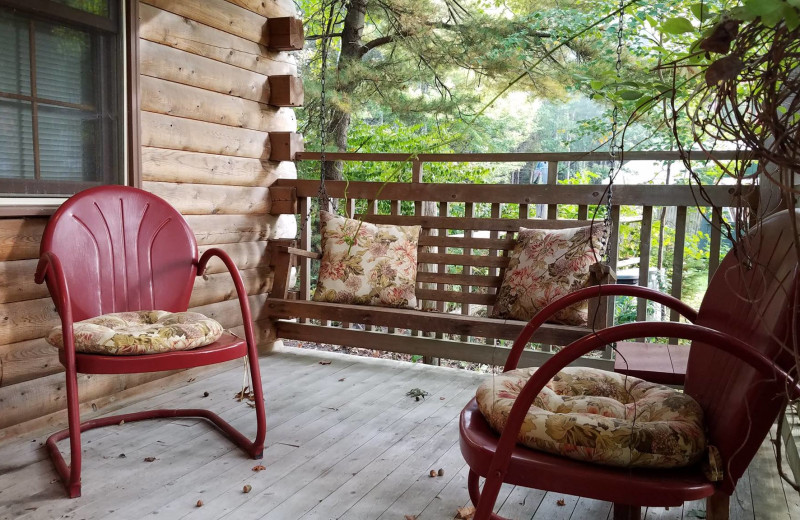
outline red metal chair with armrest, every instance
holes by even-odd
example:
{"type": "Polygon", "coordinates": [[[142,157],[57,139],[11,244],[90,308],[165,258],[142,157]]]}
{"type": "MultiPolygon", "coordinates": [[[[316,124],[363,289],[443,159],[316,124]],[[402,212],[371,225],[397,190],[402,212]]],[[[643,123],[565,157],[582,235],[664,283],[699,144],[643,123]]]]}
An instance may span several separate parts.
{"type": "Polygon", "coordinates": [[[64,347],[60,352],[60,361],[65,367],[69,428],[51,435],[46,444],[58,472],[71,499],[81,495],[81,432],[92,428],[153,418],[197,417],[209,420],[250,456],[257,459],[262,457],[266,428],[265,414],[257,352],[247,294],[236,266],[225,252],[215,248],[209,249],[199,258],[195,237],[180,213],[159,197],[139,189],[119,186],[104,186],[83,191],[67,200],[51,218],[45,229],[41,245],[41,254],[35,278],[37,283],[46,282],[61,319],[64,347]],[[122,374],[185,369],[233,360],[248,356],[255,400],[257,431],[255,440],[251,441],[216,414],[205,409],[159,409],[95,419],[80,424],[77,373],[122,374]],[[108,313],[142,310],[186,311],[195,278],[203,273],[212,257],[218,257],[228,269],[235,285],[242,314],[245,336],[244,340],[226,332],[214,343],[196,349],[144,355],[105,355],[76,352],[72,323],[108,313]],[[67,465],[56,443],[70,437],[71,463],[67,465]]]}
{"type": "Polygon", "coordinates": [[[640,506],[680,506],[686,501],[707,498],[708,519],[727,518],[729,498],[787,399],[800,396],[797,374],[797,331],[800,327],[800,279],[791,218],[800,225],[800,212],[784,212],[771,216],[727,255],[712,279],[698,313],[673,297],[641,287],[610,285],[579,290],[546,307],[532,319],[515,342],[504,370],[515,369],[522,350],[538,327],[555,312],[580,300],[601,295],[625,295],[648,298],[681,312],[691,323],[631,323],[600,330],[567,346],[535,372],[516,399],[502,435],[495,433],[481,414],[474,398],[462,411],[460,423],[461,452],[470,467],[469,494],[477,507],[476,520],[502,518],[491,512],[502,483],[507,483],[614,502],[614,518],[640,518],[640,506]],[[718,447],[725,475],[721,482],[709,482],[699,466],[678,469],[632,469],[589,464],[526,448],[515,443],[523,420],[537,395],[559,370],[586,353],[610,343],[645,336],[684,338],[692,342],[684,390],[703,408],[709,444],[718,447]],[[480,491],[480,476],[488,478],[480,491]]]}

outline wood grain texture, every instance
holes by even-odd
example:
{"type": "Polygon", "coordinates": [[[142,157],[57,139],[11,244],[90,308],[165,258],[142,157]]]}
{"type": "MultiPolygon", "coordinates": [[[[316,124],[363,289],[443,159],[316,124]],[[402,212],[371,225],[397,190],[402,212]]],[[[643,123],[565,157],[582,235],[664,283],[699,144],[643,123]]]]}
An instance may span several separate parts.
{"type": "Polygon", "coordinates": [[[34,259],[23,260],[0,262],[0,303],[5,303],[42,298],[48,296],[47,287],[43,284],[36,284],[34,281],[34,276],[38,260],[34,259]]]}
{"type": "MultiPolygon", "coordinates": [[[[268,103],[270,95],[270,90],[267,76],[163,45],[143,40],[140,43],[141,58],[140,73],[145,77],[157,78],[177,83],[256,102],[268,103]]],[[[143,85],[142,95],[148,94],[143,85]]]]}
{"type": "MultiPolygon", "coordinates": [[[[233,299],[238,296],[229,272],[202,275],[196,279],[189,304],[190,307],[205,305],[233,299]]],[[[240,271],[243,283],[248,295],[261,294],[267,292],[271,285],[270,271],[266,268],[257,268],[240,271]]]]}
{"type": "Polygon", "coordinates": [[[186,220],[194,233],[199,245],[203,246],[210,245],[216,245],[227,250],[226,244],[245,242],[262,241],[272,238],[276,219],[272,217],[267,217],[260,215],[187,215],[186,220]]]}
{"type": "Polygon", "coordinates": [[[34,339],[0,346],[0,386],[6,386],[64,371],[58,359],[58,353],[57,349],[48,344],[43,338],[34,339]]]}
{"type": "Polygon", "coordinates": [[[142,185],[143,189],[155,194],[169,202],[172,206],[184,215],[251,214],[259,214],[266,215],[269,211],[269,205],[268,188],[260,187],[247,187],[197,184],[144,181],[142,185]]]}
{"type": "Polygon", "coordinates": [[[142,145],[161,148],[190,151],[267,160],[270,155],[269,133],[175,117],[147,112],[141,113],[142,145]]]}
{"type": "Polygon", "coordinates": [[[140,39],[158,43],[264,75],[297,75],[297,67],[293,56],[286,53],[279,53],[271,51],[264,45],[251,41],[155,7],[140,3],[140,39]]]}
{"type": "Polygon", "coordinates": [[[60,324],[60,320],[50,297],[45,298],[0,304],[0,345],[34,339],[43,338],[52,327],[60,324]]]}
{"type": "Polygon", "coordinates": [[[256,159],[147,147],[142,147],[142,179],[146,181],[179,182],[222,185],[263,187],[271,185],[278,178],[296,178],[296,169],[293,162],[275,162],[256,159]]]}
{"type": "Polygon", "coordinates": [[[289,17],[297,15],[294,3],[289,0],[227,0],[230,2],[244,8],[262,15],[268,18],[279,17],[289,17]]]}
{"type": "MultiPolygon", "coordinates": [[[[240,270],[253,269],[259,267],[265,267],[269,265],[269,258],[266,241],[254,241],[250,242],[243,242],[220,245],[218,247],[229,255],[240,270]]],[[[217,258],[212,258],[209,262],[207,268],[206,273],[211,274],[223,272],[227,272],[223,263],[217,258]]],[[[198,247],[201,255],[205,250],[217,246],[212,244],[198,247]]]]}
{"type": "Polygon", "coordinates": [[[190,0],[144,0],[144,3],[192,20],[242,38],[265,45],[267,41],[266,27],[267,19],[263,16],[223,0],[205,0],[201,2],[190,0]]]}
{"type": "Polygon", "coordinates": [[[48,218],[10,218],[8,219],[0,219],[0,261],[29,259],[38,258],[39,254],[39,248],[43,231],[48,218]]]}

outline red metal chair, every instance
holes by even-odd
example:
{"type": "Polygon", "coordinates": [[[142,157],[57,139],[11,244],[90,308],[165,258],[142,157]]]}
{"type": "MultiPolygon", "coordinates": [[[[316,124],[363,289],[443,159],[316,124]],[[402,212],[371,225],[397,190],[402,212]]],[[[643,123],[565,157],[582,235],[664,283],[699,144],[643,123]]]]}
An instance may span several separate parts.
{"type": "Polygon", "coordinates": [[[559,309],[586,298],[601,295],[625,295],[648,298],[680,311],[691,323],[631,323],[603,329],[572,343],[538,369],[517,397],[502,436],[491,430],[473,399],[462,412],[460,420],[460,447],[470,470],[468,485],[478,520],[502,518],[491,512],[502,483],[507,483],[614,502],[614,518],[640,518],[641,506],[668,507],[681,505],[686,501],[706,498],[708,518],[727,518],[729,498],[788,398],[800,395],[797,379],[797,331],[800,327],[800,279],[794,229],[800,226],[800,213],[784,211],[769,218],[727,255],[715,273],[698,313],[675,298],[641,287],[609,285],[578,290],[540,311],[516,339],[504,370],[515,369],[522,351],[538,326],[559,309]],[[612,342],[647,336],[683,338],[693,341],[684,388],[703,408],[709,444],[718,447],[723,464],[724,480],[714,483],[706,480],[699,466],[673,470],[615,468],[575,461],[517,445],[516,440],[526,412],[547,382],[561,369],[580,356],[612,342]],[[478,477],[487,478],[481,492],[478,477]]]}
{"type": "Polygon", "coordinates": [[[46,282],[61,319],[65,348],[60,351],[60,360],[66,370],[66,387],[69,428],[51,435],[46,444],[58,472],[71,499],[81,495],[81,431],[104,426],[153,418],[197,417],[209,420],[250,456],[257,459],[262,457],[266,428],[265,414],[257,352],[247,294],[236,266],[225,252],[215,248],[207,250],[199,259],[195,237],[180,213],[159,197],[139,189],[119,186],[104,186],[83,191],[67,200],[50,219],[43,235],[40,258],[35,278],[37,283],[46,282]],[[255,399],[257,430],[255,441],[251,441],[216,414],[204,409],[160,409],[101,418],[80,423],[77,373],[122,374],[184,369],[233,360],[248,355],[255,399]],[[195,277],[202,275],[211,257],[220,258],[231,274],[238,295],[245,331],[245,340],[226,332],[215,343],[192,350],[133,356],[86,354],[74,351],[73,322],[108,313],[141,310],[186,311],[195,277]],[[70,437],[71,463],[67,465],[56,443],[70,437]]]}

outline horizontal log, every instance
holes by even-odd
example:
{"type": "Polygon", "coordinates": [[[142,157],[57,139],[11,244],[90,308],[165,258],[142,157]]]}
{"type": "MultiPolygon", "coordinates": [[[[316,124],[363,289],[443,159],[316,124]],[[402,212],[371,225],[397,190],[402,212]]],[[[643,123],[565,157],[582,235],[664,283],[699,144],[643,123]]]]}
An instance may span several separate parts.
{"type": "Polygon", "coordinates": [[[186,220],[193,231],[199,245],[217,245],[225,250],[227,244],[245,242],[264,241],[272,237],[276,218],[259,215],[186,215],[186,220]]]}
{"type": "MultiPolygon", "coordinates": [[[[228,300],[238,297],[230,273],[224,272],[222,273],[206,274],[196,279],[189,304],[190,308],[228,300]]],[[[265,293],[271,288],[272,277],[269,268],[257,268],[239,271],[246,291],[250,295],[265,293]]]]}
{"type": "Polygon", "coordinates": [[[278,178],[296,178],[296,164],[287,161],[277,162],[212,154],[147,147],[142,147],[142,179],[146,181],[181,182],[204,184],[263,187],[271,185],[278,178]]]}
{"type": "Polygon", "coordinates": [[[250,214],[266,215],[269,211],[268,188],[260,187],[247,187],[146,181],[142,183],[142,188],[164,199],[181,213],[185,215],[250,214]]]}
{"type": "Polygon", "coordinates": [[[241,157],[246,157],[267,160],[270,155],[269,133],[246,129],[147,112],[141,112],[141,142],[143,146],[172,149],[241,157]]]}
{"type": "MultiPolygon", "coordinates": [[[[293,318],[297,317],[400,328],[408,328],[412,327],[416,330],[501,339],[515,339],[527,322],[512,320],[504,320],[456,314],[380,307],[376,307],[269,298],[266,303],[267,313],[274,318],[293,318]]],[[[590,329],[581,327],[553,324],[546,324],[537,333],[532,341],[550,344],[564,345],[585,335],[590,329]]],[[[326,337],[318,335],[317,341],[326,337]]]]}
{"type": "Polygon", "coordinates": [[[37,284],[33,281],[38,259],[31,259],[29,260],[23,260],[0,262],[0,303],[5,303],[35,299],[42,298],[48,296],[48,292],[45,284],[37,284]]]}
{"type": "MultiPolygon", "coordinates": [[[[184,102],[179,108],[186,112],[196,100],[191,97],[185,100],[173,99],[189,88],[199,88],[190,92],[194,95],[206,95],[206,104],[221,99],[210,94],[220,94],[252,104],[240,103],[250,110],[259,106],[252,103],[261,102],[268,109],[275,111],[274,107],[265,104],[270,100],[270,88],[267,76],[167,46],[143,40],[140,44],[140,62],[142,105],[142,110],[159,111],[164,110],[151,110],[148,106],[160,107],[169,101],[184,102]],[[172,88],[168,85],[152,85],[154,79],[171,82],[186,87],[182,90],[177,86],[172,88]],[[158,96],[157,87],[166,91],[158,96]]],[[[194,119],[205,119],[199,116],[194,119]]]]}
{"type": "MultiPolygon", "coordinates": [[[[602,204],[603,186],[591,185],[533,185],[477,184],[365,182],[328,181],[325,186],[330,198],[345,198],[345,190],[349,199],[364,199],[453,202],[541,204],[602,204]]],[[[615,185],[613,198],[614,204],[637,206],[647,205],[658,206],[696,206],[702,200],[697,197],[697,189],[686,185],[663,186],[649,185],[615,185]]],[[[735,198],[735,186],[703,186],[713,205],[722,206],[736,206],[743,203],[735,198]]],[[[319,189],[319,182],[311,180],[281,180],[276,183],[281,186],[297,186],[297,197],[315,197],[319,189]]]]}
{"type": "MultiPolygon", "coordinates": [[[[285,321],[277,321],[277,334],[279,338],[291,339],[300,341],[319,342],[321,337],[333,344],[372,349],[446,359],[451,359],[502,367],[510,352],[510,348],[483,344],[385,333],[328,327],[285,321]]],[[[524,350],[520,359],[518,367],[540,366],[551,357],[552,353],[524,350]]],[[[587,357],[581,357],[572,366],[586,366],[608,370],[613,370],[613,361],[587,357]]]]}
{"type": "Polygon", "coordinates": [[[38,258],[41,239],[47,218],[35,217],[37,218],[16,218],[0,219],[0,261],[29,259],[38,258]]]}
{"type": "Polygon", "coordinates": [[[263,16],[223,0],[206,0],[199,2],[192,0],[142,0],[147,4],[206,25],[248,40],[266,45],[266,27],[267,19],[263,16]]]}
{"type": "MultiPolygon", "coordinates": [[[[216,245],[211,244],[198,247],[201,255],[208,248],[218,247],[228,254],[240,270],[254,269],[260,267],[267,267],[269,264],[269,256],[266,241],[256,241],[252,242],[244,242],[216,245]]],[[[209,262],[206,270],[206,274],[212,274],[217,273],[228,272],[221,260],[217,258],[212,258],[209,262]]]]}
{"type": "Polygon", "coordinates": [[[268,18],[296,16],[295,4],[290,0],[271,0],[267,1],[261,0],[228,0],[228,1],[251,11],[259,14],[268,18]]]}
{"type": "Polygon", "coordinates": [[[58,359],[58,350],[41,338],[4,345],[0,345],[0,387],[7,386],[59,372],[64,370],[58,359]]]}
{"type": "MultiPolygon", "coordinates": [[[[243,323],[238,300],[234,299],[195,307],[189,307],[192,312],[198,312],[219,322],[224,328],[229,329],[238,334],[236,327],[241,327],[243,323]]],[[[267,294],[256,294],[248,297],[248,303],[250,307],[252,316],[254,322],[260,322],[268,319],[265,304],[267,298],[267,294]]]]}
{"type": "Polygon", "coordinates": [[[417,271],[416,281],[422,283],[435,283],[451,285],[458,285],[484,287],[499,287],[502,281],[501,276],[491,276],[477,275],[459,274],[428,272],[417,271]]]}
{"type": "Polygon", "coordinates": [[[14,343],[44,337],[51,328],[60,324],[60,320],[50,297],[0,304],[0,345],[14,343]]]}
{"type": "Polygon", "coordinates": [[[297,75],[297,67],[294,58],[289,54],[271,51],[265,46],[158,8],[140,2],[139,12],[140,16],[139,34],[142,39],[170,46],[194,54],[256,72],[266,76],[277,75],[297,75]]]}

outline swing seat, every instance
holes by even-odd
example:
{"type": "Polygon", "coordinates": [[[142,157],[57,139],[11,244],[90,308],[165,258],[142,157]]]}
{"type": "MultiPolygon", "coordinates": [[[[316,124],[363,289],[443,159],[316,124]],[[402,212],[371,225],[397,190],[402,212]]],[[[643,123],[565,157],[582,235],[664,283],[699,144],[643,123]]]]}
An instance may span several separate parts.
{"type": "Polygon", "coordinates": [[[104,186],[83,191],[67,200],[50,219],[44,231],[35,279],[37,283],[46,282],[62,323],[48,335],[48,340],[60,349],[59,358],[65,369],[68,418],[68,428],[49,436],[46,444],[57,471],[71,499],[81,495],[81,432],[93,428],[154,418],[194,417],[207,419],[251,457],[261,459],[266,431],[265,412],[256,346],[247,294],[236,266],[227,254],[218,249],[209,249],[199,259],[195,237],[179,212],[157,196],[136,188],[116,186],[104,186]],[[158,409],[80,422],[77,373],[104,374],[124,374],[185,369],[234,360],[248,356],[253,388],[257,428],[255,440],[250,440],[213,412],[200,409],[158,409]],[[230,273],[237,292],[244,329],[244,339],[223,331],[220,324],[200,314],[187,312],[194,279],[202,275],[213,256],[221,260],[230,273]],[[66,462],[56,443],[70,438],[70,465],[66,462]]]}
{"type": "Polygon", "coordinates": [[[720,265],[712,279],[698,313],[673,297],[642,287],[609,285],[578,290],[547,306],[531,320],[514,343],[504,371],[514,370],[522,352],[539,326],[555,311],[586,298],[601,295],[623,295],[650,299],[682,314],[690,323],[664,322],[628,323],[599,330],[571,343],[536,370],[520,389],[500,436],[492,429],[473,399],[462,412],[460,422],[460,449],[470,469],[468,484],[471,499],[477,507],[475,519],[501,518],[492,512],[502,482],[614,502],[614,519],[640,519],[641,506],[680,506],[683,502],[707,498],[707,519],[728,519],[729,498],[787,400],[800,396],[796,365],[797,345],[796,331],[800,325],[800,270],[792,230],[800,223],[800,211],[792,210],[769,216],[749,235],[740,240],[720,265]],[[709,482],[699,463],[680,469],[617,468],[578,461],[517,445],[523,420],[540,392],[560,370],[589,351],[614,342],[650,336],[680,338],[692,341],[685,382],[685,394],[693,398],[702,409],[708,444],[717,448],[722,480],[709,482]],[[480,477],[487,478],[481,490],[480,477]]]}

